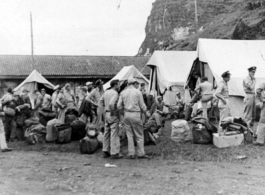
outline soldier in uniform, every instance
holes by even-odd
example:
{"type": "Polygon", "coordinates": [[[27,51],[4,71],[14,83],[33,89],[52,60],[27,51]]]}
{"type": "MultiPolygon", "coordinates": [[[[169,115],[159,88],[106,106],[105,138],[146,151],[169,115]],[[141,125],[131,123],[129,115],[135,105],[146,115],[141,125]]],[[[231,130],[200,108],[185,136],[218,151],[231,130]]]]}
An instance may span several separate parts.
{"type": "MultiPolygon", "coordinates": [[[[229,71],[225,71],[221,76],[223,77],[223,79],[219,84],[216,90],[215,95],[219,100],[218,107],[220,111],[220,124],[222,120],[230,116],[231,115],[229,105],[229,93],[228,82],[230,81],[230,77],[231,75],[229,71]]],[[[219,125],[219,133],[222,133],[223,131],[222,127],[219,125]]]]}
{"type": "Polygon", "coordinates": [[[119,97],[118,92],[120,88],[119,81],[120,80],[112,80],[110,84],[111,87],[112,88],[104,92],[103,96],[100,98],[99,102],[99,106],[103,107],[105,112],[105,126],[103,142],[103,157],[106,158],[110,156],[115,159],[119,159],[124,157],[120,154],[120,149],[119,128],[119,114],[117,108],[117,104],[119,97]]]}
{"type": "Polygon", "coordinates": [[[260,101],[261,112],[260,117],[259,123],[258,125],[256,135],[257,133],[257,140],[252,143],[255,145],[260,146],[264,146],[265,130],[265,98],[265,82],[263,82],[257,89],[257,97],[260,101]]]}
{"type": "Polygon", "coordinates": [[[128,80],[128,88],[121,93],[119,99],[117,107],[120,110],[124,109],[124,123],[126,131],[126,133],[128,141],[128,157],[129,159],[133,159],[135,158],[135,154],[134,139],[135,138],[137,145],[137,152],[138,158],[149,158],[146,154],[145,156],[144,146],[143,127],[143,123],[141,119],[141,112],[145,113],[148,116],[146,106],[144,102],[142,94],[137,88],[139,84],[134,78],[128,80]]]}
{"type": "Polygon", "coordinates": [[[257,68],[255,66],[248,68],[249,74],[243,81],[243,88],[246,94],[245,98],[244,99],[244,119],[249,126],[253,126],[255,113],[255,88],[256,80],[254,76],[257,68]]]}

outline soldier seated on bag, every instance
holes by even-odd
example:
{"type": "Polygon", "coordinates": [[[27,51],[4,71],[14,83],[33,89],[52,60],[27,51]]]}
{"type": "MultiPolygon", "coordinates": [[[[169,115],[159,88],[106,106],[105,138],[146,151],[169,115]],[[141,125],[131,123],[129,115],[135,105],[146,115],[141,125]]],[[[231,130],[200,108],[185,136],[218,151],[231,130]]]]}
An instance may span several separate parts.
{"type": "Polygon", "coordinates": [[[145,131],[148,131],[153,134],[156,139],[160,134],[161,136],[162,131],[162,127],[164,127],[164,124],[165,122],[163,118],[165,115],[166,114],[160,111],[161,110],[156,110],[153,114],[149,119],[145,125],[144,128],[145,131]]]}

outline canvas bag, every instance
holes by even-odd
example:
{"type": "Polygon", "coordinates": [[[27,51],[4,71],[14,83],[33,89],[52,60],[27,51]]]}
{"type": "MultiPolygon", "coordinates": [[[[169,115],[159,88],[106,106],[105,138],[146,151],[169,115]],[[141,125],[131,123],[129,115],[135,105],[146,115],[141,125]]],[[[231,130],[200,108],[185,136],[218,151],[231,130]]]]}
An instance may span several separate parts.
{"type": "Polygon", "coordinates": [[[54,125],[55,131],[58,131],[58,137],[56,141],[56,143],[60,144],[64,144],[69,143],[71,142],[72,130],[71,126],[68,124],[62,124],[58,125],[54,125]]]}
{"type": "Polygon", "coordinates": [[[83,154],[92,154],[96,152],[99,147],[99,143],[97,138],[95,137],[96,138],[91,138],[87,136],[88,137],[86,137],[81,140],[80,141],[80,153],[83,154]]]}
{"type": "Polygon", "coordinates": [[[186,120],[176,120],[172,122],[172,126],[171,139],[176,142],[180,143],[189,141],[190,139],[191,141],[191,134],[190,129],[186,120]]]}

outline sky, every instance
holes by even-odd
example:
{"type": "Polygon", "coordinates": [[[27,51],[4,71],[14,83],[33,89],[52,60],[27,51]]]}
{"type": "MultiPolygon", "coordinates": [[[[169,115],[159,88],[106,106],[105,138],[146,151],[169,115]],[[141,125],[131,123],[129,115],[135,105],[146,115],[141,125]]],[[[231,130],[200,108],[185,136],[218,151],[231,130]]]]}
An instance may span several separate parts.
{"type": "Polygon", "coordinates": [[[31,55],[30,24],[30,12],[32,12],[33,28],[34,55],[108,55],[133,56],[137,54],[139,48],[145,37],[145,27],[147,19],[151,12],[152,4],[155,0],[0,0],[0,54],[21,55],[31,55]]]}

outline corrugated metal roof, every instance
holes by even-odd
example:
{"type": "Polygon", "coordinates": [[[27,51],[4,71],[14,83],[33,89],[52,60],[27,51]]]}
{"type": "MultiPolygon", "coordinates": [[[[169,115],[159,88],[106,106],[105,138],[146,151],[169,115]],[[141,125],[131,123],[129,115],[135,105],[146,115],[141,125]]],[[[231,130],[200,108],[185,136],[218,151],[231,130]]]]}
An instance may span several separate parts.
{"type": "Polygon", "coordinates": [[[150,58],[148,57],[143,57],[121,56],[54,56],[40,55],[34,56],[34,67],[31,66],[31,55],[0,55],[0,76],[21,76],[28,75],[35,69],[43,75],[50,76],[83,76],[96,75],[101,76],[116,75],[124,66],[135,65],[140,71],[144,68],[143,72],[141,72],[145,75],[149,75],[150,71],[149,67],[144,67],[150,58]]]}

